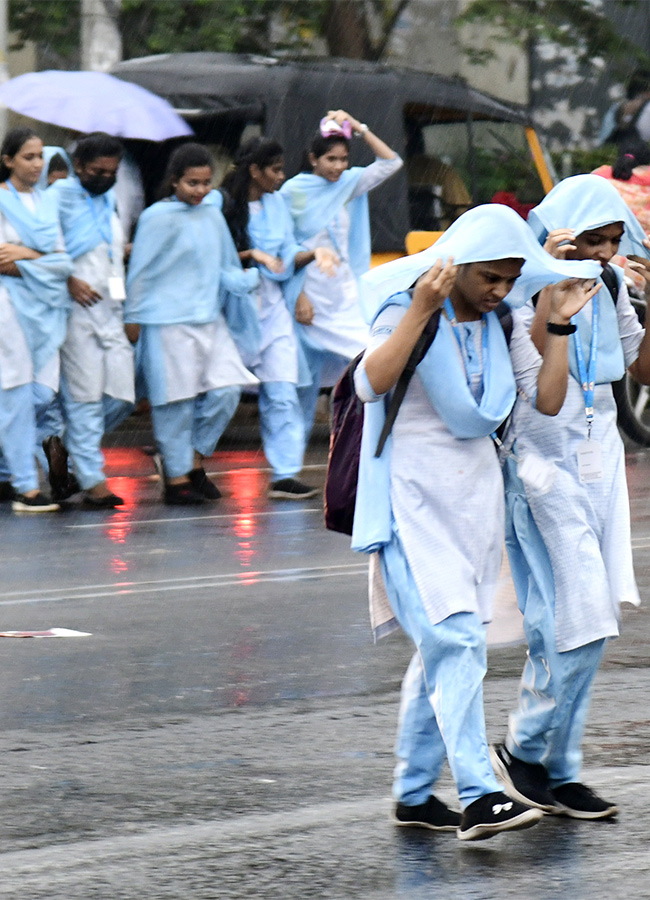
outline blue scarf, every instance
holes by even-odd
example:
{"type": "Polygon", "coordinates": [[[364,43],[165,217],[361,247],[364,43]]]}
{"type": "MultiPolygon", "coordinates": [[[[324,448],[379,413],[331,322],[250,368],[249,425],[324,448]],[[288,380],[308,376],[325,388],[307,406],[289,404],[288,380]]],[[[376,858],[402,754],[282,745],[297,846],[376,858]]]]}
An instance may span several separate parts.
{"type": "MultiPolygon", "coordinates": [[[[516,386],[504,333],[496,313],[492,312],[485,316],[487,332],[487,358],[483,360],[483,393],[479,402],[475,399],[468,386],[465,371],[451,323],[441,314],[436,337],[417,370],[430,402],[453,436],[458,439],[473,439],[489,436],[508,415],[516,397],[516,386]]],[[[392,443],[390,436],[380,457],[374,455],[385,418],[385,405],[381,401],[365,405],[359,476],[352,543],[352,549],[370,553],[377,550],[391,539],[390,466],[392,443]]],[[[391,297],[381,308],[378,315],[389,305],[409,306],[412,297],[406,292],[391,297]]]]}
{"type": "Polygon", "coordinates": [[[516,258],[524,260],[521,274],[505,301],[514,307],[521,306],[545,286],[571,277],[596,279],[600,274],[601,266],[595,262],[558,260],[547,254],[535,239],[526,223],[514,210],[499,204],[486,204],[474,208],[458,218],[435,244],[420,253],[402,258],[377,267],[366,273],[360,281],[360,298],[365,317],[369,322],[373,320],[377,310],[387,298],[410,287],[418,277],[433,266],[437,259],[445,261],[452,255],[456,264],[516,258]]]}
{"type": "Polygon", "coordinates": [[[8,291],[19,322],[30,350],[34,371],[36,375],[58,350],[65,339],[70,299],[67,288],[67,279],[72,274],[73,266],[67,252],[53,252],[59,238],[59,230],[55,199],[48,193],[36,192],[36,210],[33,214],[12,191],[0,189],[0,209],[18,233],[23,245],[45,254],[37,260],[21,260],[16,263],[22,277],[2,275],[0,279],[8,291]]]}
{"type": "Polygon", "coordinates": [[[172,198],[157,203],[145,210],[138,223],[128,270],[125,321],[147,325],[202,324],[215,321],[222,308],[222,289],[236,295],[246,294],[257,286],[259,275],[257,269],[243,270],[218,203],[205,201],[198,206],[191,206],[172,198]]]}
{"type": "Polygon", "coordinates": [[[334,219],[343,206],[349,204],[350,225],[349,242],[349,260],[351,269],[357,278],[369,269],[371,252],[368,204],[367,193],[352,199],[353,193],[363,172],[363,167],[354,167],[343,172],[338,181],[332,182],[311,173],[301,173],[286,182],[279,192],[286,202],[294,224],[294,229],[297,240],[303,242],[320,232],[334,219]]]}
{"type": "Polygon", "coordinates": [[[48,171],[49,165],[53,157],[58,154],[63,158],[68,168],[68,174],[73,172],[72,164],[67,153],[62,147],[56,146],[43,146],[43,152],[44,166],[36,186],[40,189],[44,191],[50,186],[48,183],[48,171]]]}
{"type": "Polygon", "coordinates": [[[650,258],[650,253],[642,242],[646,236],[642,227],[615,187],[608,180],[596,175],[587,174],[569,177],[558,184],[551,191],[529,214],[528,223],[541,245],[549,232],[561,228],[572,228],[577,236],[585,232],[618,222],[623,223],[624,231],[619,251],[623,256],[634,255],[650,258]]]}
{"type": "Polygon", "coordinates": [[[91,195],[82,186],[76,174],[53,183],[48,193],[53,193],[57,197],[60,219],[67,251],[74,260],[103,243],[112,243],[112,217],[115,210],[115,195],[112,189],[101,195],[91,195]]]}

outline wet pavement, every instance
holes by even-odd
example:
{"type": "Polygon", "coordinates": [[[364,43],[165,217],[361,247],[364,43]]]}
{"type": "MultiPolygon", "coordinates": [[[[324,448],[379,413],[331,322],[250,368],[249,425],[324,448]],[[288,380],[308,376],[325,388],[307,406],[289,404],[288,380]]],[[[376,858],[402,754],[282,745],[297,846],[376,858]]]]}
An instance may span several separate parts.
{"type": "MultiPolygon", "coordinates": [[[[320,501],[270,503],[265,497],[268,474],[260,451],[236,448],[216,455],[209,466],[225,496],[218,504],[186,510],[162,506],[150,459],[136,446],[108,450],[110,484],[128,503],[112,513],[73,509],[52,517],[20,517],[0,506],[1,560],[0,631],[66,628],[91,633],[86,638],[0,639],[3,801],[0,829],[0,896],[25,900],[171,898],[325,898],[336,900],[543,898],[647,898],[650,761],[649,663],[650,619],[650,451],[631,449],[628,455],[635,557],[644,607],[623,610],[623,637],[611,644],[598,679],[585,744],[585,780],[621,806],[618,822],[593,824],[547,819],[533,830],[467,846],[454,837],[394,828],[388,818],[399,683],[411,652],[399,635],[373,646],[368,626],[365,561],[349,551],[347,538],[324,531],[320,501]]],[[[525,649],[513,646],[491,650],[485,693],[489,735],[498,741],[515,696],[525,649]]],[[[323,484],[325,444],[310,450],[305,479],[323,484]]],[[[453,786],[447,774],[439,793],[455,803],[453,786]]]]}

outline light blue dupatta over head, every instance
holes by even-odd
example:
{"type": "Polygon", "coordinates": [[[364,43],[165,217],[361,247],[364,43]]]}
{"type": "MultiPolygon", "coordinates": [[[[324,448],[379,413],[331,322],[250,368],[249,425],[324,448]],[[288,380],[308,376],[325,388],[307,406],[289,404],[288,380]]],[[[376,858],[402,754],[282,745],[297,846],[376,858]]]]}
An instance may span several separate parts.
{"type": "Polygon", "coordinates": [[[63,158],[68,168],[69,175],[73,172],[73,167],[67,152],[62,147],[56,146],[43,146],[43,152],[44,166],[36,186],[43,191],[49,187],[48,182],[48,171],[49,165],[53,157],[58,154],[63,158]]]}
{"type": "Polygon", "coordinates": [[[446,261],[451,255],[457,264],[522,257],[525,261],[520,276],[505,302],[514,307],[521,306],[545,286],[569,278],[597,278],[600,272],[599,264],[587,261],[569,262],[555,259],[543,250],[522,218],[513,210],[500,204],[485,204],[468,211],[458,218],[435,244],[422,252],[393,261],[368,271],[360,280],[360,298],[364,314],[368,322],[373,321],[378,309],[387,298],[410,286],[439,259],[446,261]]]}
{"type": "Polygon", "coordinates": [[[0,279],[8,291],[31,354],[34,372],[38,373],[60,347],[65,337],[70,299],[67,288],[67,280],[73,270],[72,261],[66,252],[55,252],[60,240],[56,198],[48,192],[35,191],[35,211],[30,210],[14,191],[0,189],[0,210],[17,232],[23,245],[43,254],[40,258],[32,260],[20,260],[16,262],[22,277],[2,275],[0,279]]]}
{"type": "MultiPolygon", "coordinates": [[[[512,209],[490,205],[473,209],[460,217],[438,243],[424,253],[378,267],[361,281],[370,281],[372,303],[381,297],[374,319],[390,304],[409,306],[412,297],[405,290],[439,258],[453,257],[460,264],[508,258],[524,259],[518,292],[514,288],[507,299],[521,303],[542,287],[572,277],[596,278],[600,267],[592,263],[569,263],[555,259],[545,252],[533,238],[529,227],[512,209]],[[389,293],[397,285],[401,291],[389,293]]],[[[417,371],[432,405],[453,436],[460,440],[488,437],[507,416],[515,400],[516,388],[505,337],[496,313],[492,312],[484,317],[486,335],[482,397],[477,401],[470,391],[451,325],[442,314],[435,339],[417,371]]],[[[389,438],[380,457],[373,456],[385,418],[384,402],[365,404],[363,433],[352,548],[362,552],[375,552],[391,539],[390,466],[392,442],[389,438]]]]}
{"type": "MultiPolygon", "coordinates": [[[[573,229],[576,236],[615,223],[622,223],[624,229],[619,251],[622,256],[633,255],[650,258],[650,252],[643,244],[646,235],[635,216],[611,183],[597,175],[586,174],[567,178],[554,187],[541,203],[530,212],[528,222],[540,244],[544,243],[549,232],[558,229],[573,229]]],[[[604,281],[598,294],[599,318],[596,383],[611,383],[621,378],[625,370],[623,350],[619,335],[616,309],[604,281]]],[[[589,348],[591,341],[592,303],[573,317],[583,348],[589,348]]],[[[574,340],[569,342],[569,363],[572,376],[579,381],[574,340]]],[[[620,284],[622,271],[613,266],[620,284]]]]}

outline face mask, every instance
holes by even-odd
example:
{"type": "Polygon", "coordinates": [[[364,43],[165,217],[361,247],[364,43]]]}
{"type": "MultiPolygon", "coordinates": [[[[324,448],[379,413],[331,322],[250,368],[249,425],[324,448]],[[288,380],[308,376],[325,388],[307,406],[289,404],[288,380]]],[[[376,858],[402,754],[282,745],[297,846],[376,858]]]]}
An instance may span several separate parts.
{"type": "Polygon", "coordinates": [[[93,195],[99,195],[103,194],[113,187],[116,181],[116,176],[86,175],[84,176],[79,176],[80,183],[84,189],[93,195]]]}

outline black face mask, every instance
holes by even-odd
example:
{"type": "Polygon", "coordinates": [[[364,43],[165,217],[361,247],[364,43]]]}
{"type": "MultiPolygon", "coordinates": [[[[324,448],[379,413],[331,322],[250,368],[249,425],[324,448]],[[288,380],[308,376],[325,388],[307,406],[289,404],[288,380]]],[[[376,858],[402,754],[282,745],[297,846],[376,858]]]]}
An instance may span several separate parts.
{"type": "Polygon", "coordinates": [[[85,175],[79,176],[79,180],[83,188],[89,193],[93,195],[99,195],[103,194],[113,187],[116,181],[116,176],[85,175]]]}

